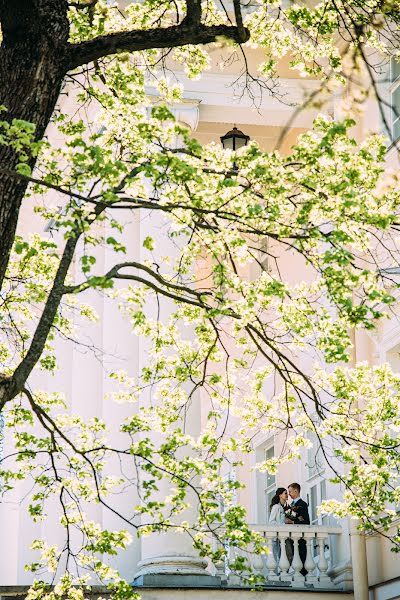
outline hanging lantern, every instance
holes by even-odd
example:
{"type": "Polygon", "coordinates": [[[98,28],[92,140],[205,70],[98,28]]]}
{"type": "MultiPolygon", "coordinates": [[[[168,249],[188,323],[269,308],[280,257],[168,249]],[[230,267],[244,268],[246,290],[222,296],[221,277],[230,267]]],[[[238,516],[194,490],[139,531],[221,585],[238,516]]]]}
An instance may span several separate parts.
{"type": "Polygon", "coordinates": [[[235,126],[234,126],[232,130],[228,131],[225,135],[220,138],[224,149],[229,149],[235,151],[248,144],[250,137],[244,133],[235,126]]]}

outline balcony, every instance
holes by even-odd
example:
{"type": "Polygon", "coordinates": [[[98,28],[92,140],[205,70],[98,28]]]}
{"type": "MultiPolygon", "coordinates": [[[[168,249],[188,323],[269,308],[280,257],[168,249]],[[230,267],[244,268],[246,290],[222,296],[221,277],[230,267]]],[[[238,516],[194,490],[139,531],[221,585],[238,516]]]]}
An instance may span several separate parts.
{"type": "MultiPolygon", "coordinates": [[[[343,592],[345,588],[349,591],[349,585],[344,586],[335,582],[339,562],[335,554],[335,539],[342,534],[342,529],[338,527],[307,525],[255,525],[251,528],[262,535],[269,552],[262,555],[243,550],[233,547],[229,548],[229,557],[232,561],[239,554],[244,557],[255,573],[263,576],[265,580],[264,587],[287,588],[309,591],[313,589],[343,592]],[[304,540],[303,545],[308,549],[305,562],[306,576],[301,573],[303,566],[299,552],[299,540],[304,540]],[[293,559],[290,565],[287,553],[293,552],[293,559]]],[[[214,565],[215,575],[221,579],[222,585],[229,587],[246,587],[241,577],[237,574],[229,571],[227,567],[229,560],[214,565]]]]}

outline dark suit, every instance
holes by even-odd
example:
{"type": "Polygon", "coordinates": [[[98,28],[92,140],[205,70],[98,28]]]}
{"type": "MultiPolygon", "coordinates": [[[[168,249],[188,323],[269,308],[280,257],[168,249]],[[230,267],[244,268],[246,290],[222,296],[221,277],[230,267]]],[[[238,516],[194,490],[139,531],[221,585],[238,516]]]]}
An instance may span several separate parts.
{"type": "MultiPolygon", "coordinates": [[[[308,510],[308,506],[306,502],[300,498],[291,504],[296,509],[297,517],[292,519],[295,525],[310,525],[310,519],[308,510]]],[[[301,538],[298,543],[299,545],[299,552],[300,558],[303,564],[303,567],[301,573],[304,575],[308,574],[304,566],[307,554],[307,544],[305,539],[301,538]]],[[[293,540],[289,540],[290,542],[292,557],[293,558],[294,547],[293,540]]]]}
{"type": "Polygon", "coordinates": [[[294,505],[298,517],[294,519],[293,518],[294,524],[310,525],[310,519],[308,510],[308,506],[306,502],[300,498],[298,498],[295,503],[292,503],[292,507],[294,505]]]}

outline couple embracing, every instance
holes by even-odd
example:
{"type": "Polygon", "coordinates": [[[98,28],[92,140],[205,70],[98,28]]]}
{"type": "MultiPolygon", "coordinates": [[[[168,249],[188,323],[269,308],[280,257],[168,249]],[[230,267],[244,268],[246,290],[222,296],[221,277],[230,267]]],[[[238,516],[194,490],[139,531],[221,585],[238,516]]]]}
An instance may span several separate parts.
{"type": "MultiPolygon", "coordinates": [[[[301,486],[297,483],[293,483],[288,486],[288,489],[282,487],[278,488],[271,502],[270,511],[269,524],[284,525],[284,524],[303,525],[309,525],[310,521],[307,504],[301,497],[301,486]],[[291,504],[288,503],[288,495],[291,499],[291,504]]],[[[298,543],[299,545],[299,553],[303,566],[301,570],[301,575],[306,575],[307,571],[304,567],[307,553],[306,540],[301,538],[298,543]]],[[[294,551],[294,542],[289,538],[285,542],[286,553],[290,564],[292,563],[294,551]]],[[[273,551],[274,557],[277,563],[279,562],[281,551],[279,539],[275,539],[273,546],[273,551]]]]}

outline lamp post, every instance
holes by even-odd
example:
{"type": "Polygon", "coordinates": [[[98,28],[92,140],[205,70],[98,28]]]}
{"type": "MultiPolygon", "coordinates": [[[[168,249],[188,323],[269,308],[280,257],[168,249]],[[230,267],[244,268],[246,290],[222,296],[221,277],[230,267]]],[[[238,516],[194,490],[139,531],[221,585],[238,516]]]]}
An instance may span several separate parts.
{"type": "Polygon", "coordinates": [[[235,151],[242,147],[247,145],[250,139],[250,137],[244,133],[235,126],[234,126],[232,130],[228,131],[225,135],[220,138],[222,144],[224,149],[229,149],[235,151]]]}

